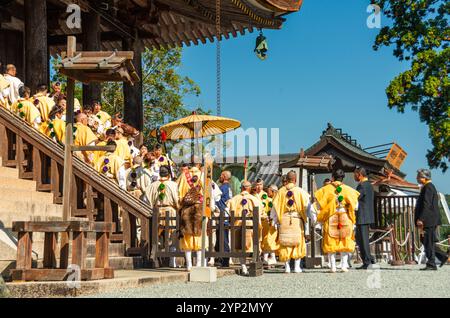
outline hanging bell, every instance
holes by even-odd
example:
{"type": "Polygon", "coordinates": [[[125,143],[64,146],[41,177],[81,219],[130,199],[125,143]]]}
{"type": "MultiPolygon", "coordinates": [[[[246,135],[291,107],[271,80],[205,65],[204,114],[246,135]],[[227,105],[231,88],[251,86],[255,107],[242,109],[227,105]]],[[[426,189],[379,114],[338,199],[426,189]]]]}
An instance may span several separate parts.
{"type": "Polygon", "coordinates": [[[268,46],[266,38],[261,31],[260,33],[256,40],[256,46],[254,51],[259,59],[263,60],[267,59],[268,55],[267,57],[268,46]]]}

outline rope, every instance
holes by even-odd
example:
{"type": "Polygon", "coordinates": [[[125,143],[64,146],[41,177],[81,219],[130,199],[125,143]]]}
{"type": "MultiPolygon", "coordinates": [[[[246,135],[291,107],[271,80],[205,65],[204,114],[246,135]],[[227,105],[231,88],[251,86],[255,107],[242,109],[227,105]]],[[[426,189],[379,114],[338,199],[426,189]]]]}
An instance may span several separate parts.
{"type": "Polygon", "coordinates": [[[410,233],[408,233],[406,237],[404,242],[403,243],[399,243],[399,241],[397,240],[395,240],[396,242],[399,246],[399,247],[403,247],[404,246],[408,243],[408,238],[409,240],[410,233]]]}
{"type": "Polygon", "coordinates": [[[216,39],[217,37],[216,49],[216,92],[217,116],[221,116],[221,0],[216,0],[216,39]]]}
{"type": "Polygon", "coordinates": [[[381,236],[381,237],[374,241],[369,244],[372,245],[376,243],[381,240],[393,231],[393,229],[389,229],[391,230],[384,232],[386,233],[381,236]]]}
{"type": "Polygon", "coordinates": [[[435,244],[437,245],[446,247],[450,247],[450,245],[448,244],[443,244],[444,242],[448,242],[448,239],[446,239],[442,241],[435,244]]]}

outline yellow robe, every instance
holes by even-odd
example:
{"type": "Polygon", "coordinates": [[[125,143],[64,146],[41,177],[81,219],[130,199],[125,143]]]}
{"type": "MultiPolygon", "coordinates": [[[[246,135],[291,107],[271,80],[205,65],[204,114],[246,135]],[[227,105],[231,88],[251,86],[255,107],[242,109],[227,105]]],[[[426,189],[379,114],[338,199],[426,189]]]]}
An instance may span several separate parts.
{"type": "Polygon", "coordinates": [[[109,178],[114,179],[118,184],[119,180],[119,170],[122,166],[124,162],[123,162],[122,158],[119,157],[113,153],[106,154],[106,155],[102,157],[96,162],[95,163],[95,167],[94,167],[99,173],[103,174],[109,178]]]}
{"type": "MultiPolygon", "coordinates": [[[[284,214],[288,212],[297,212],[305,224],[307,220],[306,214],[310,197],[308,193],[294,184],[291,183],[280,189],[273,202],[273,207],[276,213],[278,221],[280,225],[284,214]],[[287,202],[291,199],[288,196],[289,191],[293,192],[292,200],[295,202],[293,206],[289,206],[287,202]]],[[[279,249],[279,258],[281,262],[286,262],[292,259],[296,260],[306,257],[306,244],[305,237],[302,235],[297,246],[293,247],[284,246],[280,244],[279,249]]],[[[303,229],[302,232],[304,234],[303,229]]]]}
{"type": "MultiPolygon", "coordinates": [[[[178,190],[179,198],[185,198],[183,197],[187,194],[191,187],[190,186],[188,182],[188,180],[185,173],[182,173],[180,177],[178,178],[177,182],[178,186],[178,190]]],[[[189,172],[188,176],[193,176],[191,172],[189,172]]]]}
{"type": "Polygon", "coordinates": [[[65,135],[66,123],[62,119],[56,118],[53,121],[43,122],[40,127],[40,131],[47,136],[53,139],[54,138],[56,142],[59,142],[63,144],[65,143],[65,135]],[[53,137],[52,134],[52,130],[49,125],[51,123],[53,126],[53,131],[55,135],[53,137]]]}
{"type": "MultiPolygon", "coordinates": [[[[97,139],[96,135],[95,135],[89,127],[84,125],[81,123],[78,123],[74,124],[74,145],[77,146],[87,146],[96,141],[97,139]]],[[[94,157],[93,152],[89,151],[85,151],[87,152],[81,152],[86,154],[93,163],[93,161],[94,157]]],[[[84,160],[84,156],[80,156],[80,155],[79,151],[78,153],[74,153],[77,154],[80,158],[80,159],[84,160]]]]}
{"type": "MultiPolygon", "coordinates": [[[[93,160],[95,166],[99,160],[104,156],[106,155],[106,151],[95,151],[94,154],[94,158],[93,160]]],[[[97,142],[97,146],[102,146],[102,147],[107,145],[107,143],[106,141],[102,141],[98,143],[97,142]]],[[[115,153],[116,155],[118,154],[116,153],[115,153]]]]}
{"type": "Polygon", "coordinates": [[[98,119],[99,119],[103,126],[105,126],[106,122],[111,121],[111,116],[107,113],[103,111],[99,111],[96,115],[98,119]]]}
{"type": "Polygon", "coordinates": [[[55,105],[55,104],[54,100],[46,95],[42,94],[38,94],[33,97],[33,102],[34,104],[37,99],[38,103],[35,104],[37,109],[40,111],[42,122],[45,122],[49,120],[49,114],[51,110],[55,105]]]}
{"type": "Polygon", "coordinates": [[[117,155],[122,158],[125,162],[130,162],[131,165],[132,163],[132,159],[130,147],[129,148],[128,142],[125,138],[121,138],[123,139],[115,140],[117,147],[115,153],[117,155]]]}
{"type": "MultiPolygon", "coordinates": [[[[180,249],[183,251],[200,251],[202,248],[202,235],[197,236],[186,234],[180,240],[180,249]]],[[[201,178],[201,172],[197,169],[191,169],[191,174],[192,176],[196,175],[198,178],[197,182],[192,184],[194,185],[192,186],[199,186],[203,189],[201,178]]],[[[184,195],[179,197],[181,203],[184,198],[184,197],[187,193],[189,191],[190,187],[189,188],[184,195]]],[[[186,180],[186,183],[189,187],[189,185],[186,180]]]]}
{"type": "Polygon", "coordinates": [[[32,126],[34,126],[34,123],[37,118],[41,116],[40,112],[39,111],[36,107],[30,100],[21,99],[12,105],[11,110],[14,112],[25,121],[32,126]]]}
{"type": "Polygon", "coordinates": [[[318,222],[323,223],[323,252],[326,254],[331,254],[339,252],[354,252],[355,248],[355,242],[354,238],[353,227],[356,222],[355,209],[357,205],[359,196],[359,192],[340,182],[335,182],[318,190],[315,194],[316,202],[316,206],[319,211],[317,218],[318,222]],[[329,219],[336,214],[339,207],[339,204],[337,199],[338,195],[335,189],[339,186],[343,187],[341,194],[345,198],[342,204],[346,211],[346,213],[351,224],[346,224],[350,230],[348,237],[338,238],[332,237],[330,234],[330,224],[329,219]]]}
{"type": "Polygon", "coordinates": [[[273,200],[268,196],[266,192],[262,191],[262,193],[256,194],[263,204],[264,210],[261,214],[262,231],[261,236],[262,237],[261,248],[263,252],[273,252],[278,250],[279,246],[277,240],[278,233],[276,227],[272,225],[272,221],[270,217],[270,213],[273,206],[273,200]]]}
{"type": "MultiPolygon", "coordinates": [[[[247,218],[248,218],[246,226],[250,226],[254,223],[252,221],[253,215],[253,211],[255,207],[259,207],[259,211],[263,211],[264,209],[262,202],[256,197],[250,194],[246,191],[244,191],[239,194],[228,201],[227,205],[230,211],[233,211],[235,217],[243,217],[243,211],[246,210],[248,211],[247,218]],[[247,204],[243,204],[243,200],[245,200],[247,204]]],[[[249,240],[251,241],[246,241],[246,253],[253,253],[253,240],[249,240]]],[[[242,220],[236,220],[234,224],[236,226],[242,226],[242,220]]],[[[258,228],[261,229],[261,212],[260,217],[258,221],[258,228]]]]}

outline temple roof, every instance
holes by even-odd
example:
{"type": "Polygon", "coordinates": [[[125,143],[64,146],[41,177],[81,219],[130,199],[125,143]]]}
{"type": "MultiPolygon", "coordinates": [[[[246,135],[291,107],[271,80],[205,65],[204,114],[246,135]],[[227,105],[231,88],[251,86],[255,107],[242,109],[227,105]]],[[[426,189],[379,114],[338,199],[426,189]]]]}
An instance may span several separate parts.
{"type": "Polygon", "coordinates": [[[323,131],[319,141],[306,150],[305,155],[310,156],[333,155],[333,157],[341,157],[349,163],[353,163],[353,167],[356,165],[361,165],[371,172],[382,173],[383,169],[389,169],[401,177],[406,176],[402,172],[395,168],[385,159],[380,158],[364,150],[360,143],[348,134],[343,132],[342,129],[336,128],[330,123],[327,124],[327,129],[323,131]]]}
{"type": "MultiPolygon", "coordinates": [[[[83,12],[95,12],[100,15],[102,47],[104,51],[120,50],[122,45],[122,39],[131,39],[139,37],[146,47],[152,48],[171,47],[204,43],[208,41],[214,42],[216,31],[216,0],[128,0],[118,1],[117,4],[107,6],[108,1],[94,1],[80,0],[76,2],[83,12]]],[[[285,20],[284,15],[300,10],[303,0],[221,0],[221,23],[222,35],[226,39],[254,31],[254,29],[279,29],[285,20]]],[[[72,0],[47,0],[49,45],[53,48],[53,52],[64,46],[67,35],[82,35],[82,29],[69,29],[66,22],[68,17],[67,6],[75,2],[72,0]]],[[[23,1],[17,0],[11,2],[1,9],[10,17],[10,21],[2,22],[2,28],[9,28],[23,30],[24,26],[23,17],[23,1]]],[[[78,43],[82,42],[80,37],[78,43]]]]}

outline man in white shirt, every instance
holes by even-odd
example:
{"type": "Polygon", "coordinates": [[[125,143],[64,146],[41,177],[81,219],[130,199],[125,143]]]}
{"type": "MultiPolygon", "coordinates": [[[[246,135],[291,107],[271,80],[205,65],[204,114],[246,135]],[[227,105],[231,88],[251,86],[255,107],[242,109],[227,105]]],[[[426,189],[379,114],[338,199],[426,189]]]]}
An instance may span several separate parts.
{"type": "Polygon", "coordinates": [[[19,89],[24,86],[24,84],[20,79],[16,77],[17,73],[17,71],[16,67],[12,64],[8,64],[6,68],[6,73],[4,77],[9,83],[9,87],[4,90],[3,95],[3,96],[7,98],[11,104],[13,104],[20,98],[19,89]]]}

